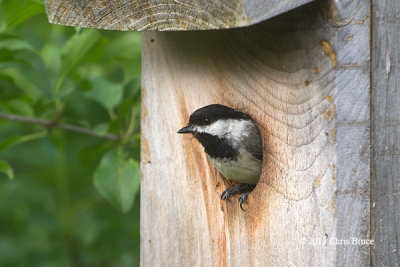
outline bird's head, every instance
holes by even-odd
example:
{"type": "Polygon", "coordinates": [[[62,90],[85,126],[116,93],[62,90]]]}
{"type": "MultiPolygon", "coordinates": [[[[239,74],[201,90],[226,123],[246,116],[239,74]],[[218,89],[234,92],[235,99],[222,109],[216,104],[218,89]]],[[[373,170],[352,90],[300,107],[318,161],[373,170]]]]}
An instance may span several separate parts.
{"type": "Polygon", "coordinates": [[[240,125],[246,123],[246,121],[251,121],[250,116],[244,113],[240,112],[228,107],[218,104],[213,104],[201,108],[192,113],[190,116],[188,125],[179,130],[178,133],[191,133],[195,136],[202,133],[220,137],[221,138],[225,137],[228,135],[234,135],[240,125]]]}

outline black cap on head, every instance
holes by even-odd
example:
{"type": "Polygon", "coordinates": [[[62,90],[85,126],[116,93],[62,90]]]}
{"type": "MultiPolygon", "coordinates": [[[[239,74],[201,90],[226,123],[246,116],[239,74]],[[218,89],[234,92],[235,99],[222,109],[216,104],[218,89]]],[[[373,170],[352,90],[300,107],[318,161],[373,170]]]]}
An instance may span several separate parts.
{"type": "Polygon", "coordinates": [[[185,127],[179,130],[178,133],[194,133],[197,131],[191,126],[198,125],[208,125],[220,119],[234,119],[251,120],[250,116],[246,114],[223,105],[217,104],[211,104],[198,109],[191,114],[190,117],[188,126],[185,127]]]}
{"type": "Polygon", "coordinates": [[[189,121],[189,125],[207,125],[212,123],[217,120],[222,119],[238,119],[251,120],[250,116],[244,113],[235,110],[226,106],[218,104],[212,104],[201,108],[193,112],[190,117],[189,121]]]}

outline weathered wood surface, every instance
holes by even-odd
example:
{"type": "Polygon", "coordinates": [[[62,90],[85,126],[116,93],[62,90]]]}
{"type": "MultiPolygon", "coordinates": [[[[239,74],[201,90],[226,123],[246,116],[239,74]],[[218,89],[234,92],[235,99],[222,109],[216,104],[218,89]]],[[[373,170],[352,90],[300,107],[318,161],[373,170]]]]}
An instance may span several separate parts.
{"type": "Polygon", "coordinates": [[[373,2],[372,25],[372,35],[373,39],[372,46],[372,105],[373,109],[372,126],[372,135],[373,147],[371,189],[372,217],[371,237],[376,241],[372,251],[372,262],[374,266],[400,266],[400,15],[399,11],[400,1],[377,0],[373,2]]]}
{"type": "MultiPolygon", "coordinates": [[[[370,76],[370,19],[371,3],[362,0],[350,1],[337,1],[336,6],[337,14],[334,13],[333,23],[337,30],[337,64],[336,77],[337,97],[336,101],[337,123],[336,133],[337,143],[337,219],[337,239],[342,240],[349,240],[352,244],[352,238],[366,240],[370,238],[370,110],[369,106],[370,76]]],[[[354,245],[337,245],[338,266],[368,266],[370,259],[370,245],[354,245]]]]}
{"type": "Polygon", "coordinates": [[[45,0],[46,8],[50,23],[60,24],[72,26],[77,26],[85,28],[92,28],[116,30],[135,30],[139,31],[150,30],[197,30],[231,28],[251,25],[288,11],[299,6],[312,1],[313,0],[217,0],[213,1],[199,0],[157,0],[153,1],[141,0],[45,0]]]}
{"type": "Polygon", "coordinates": [[[370,2],[345,0],[338,3],[323,1],[313,3],[252,27],[231,30],[203,32],[147,33],[143,34],[142,119],[141,251],[141,266],[274,266],[367,266],[369,259],[369,246],[334,245],[335,240],[367,239],[369,235],[369,43],[368,39],[370,2]],[[198,108],[211,103],[221,103],[249,113],[258,124],[263,139],[264,153],[263,172],[259,184],[250,196],[246,211],[241,211],[236,200],[226,203],[220,200],[220,195],[229,183],[218,174],[195,139],[175,133],[187,123],[189,114],[198,108]]]}

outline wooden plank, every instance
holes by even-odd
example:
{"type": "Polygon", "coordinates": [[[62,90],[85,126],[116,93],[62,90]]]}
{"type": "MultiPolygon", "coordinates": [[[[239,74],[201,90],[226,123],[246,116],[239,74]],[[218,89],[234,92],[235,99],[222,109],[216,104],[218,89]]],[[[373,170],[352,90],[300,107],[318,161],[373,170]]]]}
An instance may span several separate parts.
{"type": "Polygon", "coordinates": [[[370,2],[362,0],[349,0],[347,1],[337,1],[336,6],[333,10],[333,22],[337,30],[337,69],[336,78],[337,96],[336,100],[337,108],[337,125],[336,129],[337,145],[337,234],[337,240],[348,240],[351,245],[337,245],[337,266],[368,266],[370,258],[370,245],[353,245],[353,238],[360,240],[368,240],[370,232],[370,145],[370,110],[369,106],[370,66],[370,2]]]}
{"type": "Polygon", "coordinates": [[[400,24],[399,1],[373,1],[372,27],[372,103],[373,108],[372,119],[372,135],[373,147],[372,168],[371,200],[372,206],[371,235],[375,242],[372,252],[372,263],[376,266],[400,266],[400,147],[400,45],[400,24]]]}
{"type": "Polygon", "coordinates": [[[369,238],[369,106],[369,54],[368,23],[369,2],[345,0],[338,4],[322,1],[310,4],[252,27],[224,31],[167,33],[144,33],[143,38],[142,144],[141,227],[141,262],[143,266],[207,265],[220,266],[332,266],[339,264],[361,266],[369,262],[369,247],[334,245],[335,239],[369,238]],[[263,171],[259,184],[250,196],[246,211],[241,211],[236,200],[226,203],[220,200],[220,194],[230,184],[217,173],[194,138],[179,135],[175,132],[187,122],[191,111],[211,103],[221,103],[251,114],[257,123],[263,139],[264,153],[263,171]]]}
{"type": "Polygon", "coordinates": [[[79,27],[118,30],[126,31],[131,30],[141,31],[148,30],[155,30],[159,31],[166,30],[197,30],[231,28],[251,25],[288,11],[313,0],[218,0],[214,1],[194,0],[182,0],[178,1],[164,0],[149,1],[141,0],[46,0],[45,3],[48,16],[50,23],[60,24],[79,27]]]}

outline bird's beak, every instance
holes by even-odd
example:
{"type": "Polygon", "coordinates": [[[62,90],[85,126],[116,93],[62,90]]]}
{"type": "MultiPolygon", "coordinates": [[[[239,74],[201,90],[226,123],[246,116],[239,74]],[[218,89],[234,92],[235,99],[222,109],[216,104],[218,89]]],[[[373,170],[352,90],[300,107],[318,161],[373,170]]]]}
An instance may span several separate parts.
{"type": "Polygon", "coordinates": [[[191,125],[187,125],[189,126],[184,127],[177,132],[178,133],[182,134],[183,133],[195,133],[196,131],[191,125]]]}

